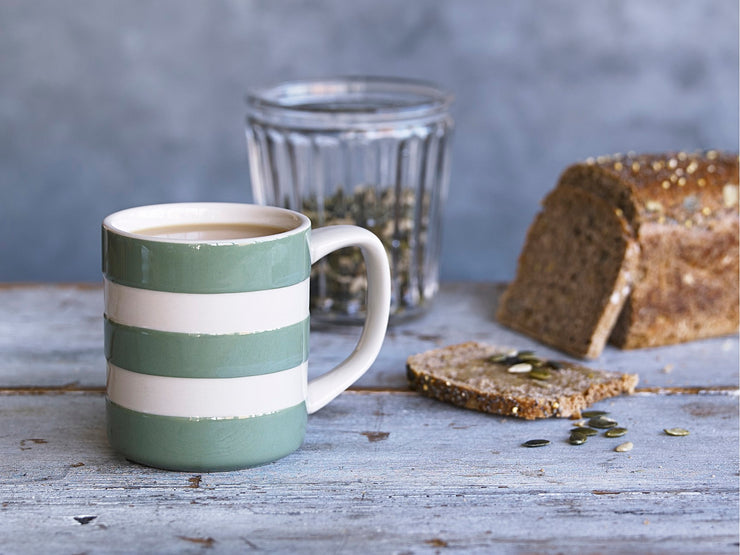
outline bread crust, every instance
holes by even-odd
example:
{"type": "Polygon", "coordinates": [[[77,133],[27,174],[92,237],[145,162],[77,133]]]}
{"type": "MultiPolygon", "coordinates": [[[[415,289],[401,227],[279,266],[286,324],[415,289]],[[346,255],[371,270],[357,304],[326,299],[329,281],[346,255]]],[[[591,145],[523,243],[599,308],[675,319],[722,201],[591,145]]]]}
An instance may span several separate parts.
{"type": "Polygon", "coordinates": [[[689,153],[676,152],[603,156],[572,165],[564,171],[558,182],[558,187],[565,186],[581,188],[601,197],[623,213],[637,235],[641,226],[647,222],[674,223],[684,224],[691,219],[692,226],[712,225],[713,221],[730,217],[738,218],[737,197],[731,202],[724,189],[725,185],[738,187],[738,155],[715,151],[689,153]]]}

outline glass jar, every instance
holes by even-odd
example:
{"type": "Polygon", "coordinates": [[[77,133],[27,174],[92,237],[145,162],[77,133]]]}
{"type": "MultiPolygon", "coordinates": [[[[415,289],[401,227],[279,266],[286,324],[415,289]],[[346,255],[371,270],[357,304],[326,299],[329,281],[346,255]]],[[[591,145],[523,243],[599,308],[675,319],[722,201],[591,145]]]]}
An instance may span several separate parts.
{"type": "MultiPolygon", "coordinates": [[[[449,109],[453,96],[428,83],[408,79],[371,77],[346,77],[289,82],[247,93],[246,133],[253,197],[256,203],[281,206],[306,213],[315,227],[345,223],[365,227],[380,237],[388,254],[392,275],[391,323],[420,313],[426,308],[438,290],[442,213],[449,181],[450,146],[453,124],[449,109]]],[[[365,309],[365,271],[359,251],[348,249],[330,255],[315,265],[311,277],[311,318],[323,322],[352,323],[363,321],[365,309]]]]}

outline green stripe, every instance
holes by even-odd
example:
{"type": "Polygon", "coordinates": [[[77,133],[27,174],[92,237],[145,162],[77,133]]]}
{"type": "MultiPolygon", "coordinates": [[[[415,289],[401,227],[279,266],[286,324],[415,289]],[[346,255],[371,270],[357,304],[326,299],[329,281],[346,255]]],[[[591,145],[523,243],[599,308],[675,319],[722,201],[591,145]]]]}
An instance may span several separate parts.
{"type": "Polygon", "coordinates": [[[152,415],[129,410],[106,399],[107,427],[108,439],[114,449],[130,460],[150,466],[172,470],[198,472],[234,470],[264,464],[285,456],[299,448],[304,438],[307,416],[305,403],[267,415],[247,418],[221,419],[198,419],[152,415]]]}
{"type": "Polygon", "coordinates": [[[247,334],[203,335],[159,331],[122,325],[105,318],[104,326],[104,346],[106,359],[114,365],[124,369],[144,374],[174,377],[199,378],[230,378],[268,374],[296,367],[308,359],[310,318],[295,324],[274,330],[247,334]]]}
{"type": "Polygon", "coordinates": [[[169,243],[122,236],[103,228],[102,245],[103,273],[110,281],[134,287],[162,291],[188,293],[224,293],[253,291],[277,288],[296,284],[306,279],[310,271],[310,256],[308,244],[309,230],[291,234],[280,238],[253,243],[220,245],[187,243],[169,243]]]}

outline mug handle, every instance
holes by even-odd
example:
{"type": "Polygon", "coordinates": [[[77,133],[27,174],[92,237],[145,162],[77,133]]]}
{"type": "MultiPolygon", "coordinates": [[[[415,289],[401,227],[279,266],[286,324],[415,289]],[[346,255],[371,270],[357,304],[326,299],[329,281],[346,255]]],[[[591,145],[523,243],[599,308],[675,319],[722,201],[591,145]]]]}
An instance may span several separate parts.
{"type": "Polygon", "coordinates": [[[326,373],[308,382],[306,406],[309,415],[319,410],[345,390],[368,370],[379,353],[384,339],[389,317],[391,296],[391,284],[388,257],[382,243],[372,232],[360,227],[349,225],[336,225],[312,230],[310,242],[311,265],[334,250],[351,246],[360,246],[367,270],[367,314],[362,333],[352,354],[342,362],[326,373]]]}

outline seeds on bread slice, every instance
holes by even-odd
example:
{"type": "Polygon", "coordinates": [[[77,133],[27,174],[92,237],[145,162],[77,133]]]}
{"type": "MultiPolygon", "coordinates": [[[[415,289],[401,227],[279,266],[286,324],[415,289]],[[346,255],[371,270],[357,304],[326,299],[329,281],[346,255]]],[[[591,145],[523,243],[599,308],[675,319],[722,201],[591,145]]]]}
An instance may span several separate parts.
{"type": "Polygon", "coordinates": [[[639,261],[639,248],[623,215],[605,200],[585,190],[560,186],[544,200],[543,207],[530,228],[518,264],[517,274],[502,296],[497,313],[498,322],[576,357],[595,358],[600,355],[630,291],[632,279],[639,261]]]}
{"type": "Polygon", "coordinates": [[[595,370],[569,362],[540,360],[528,353],[526,357],[503,354],[500,348],[477,342],[466,342],[410,356],[407,361],[407,375],[411,388],[427,396],[467,408],[495,414],[508,415],[530,420],[554,416],[578,418],[581,410],[602,399],[625,393],[633,393],[638,381],[637,374],[625,374],[595,370]],[[532,366],[532,370],[540,369],[540,380],[532,376],[532,372],[509,372],[513,364],[532,366]]]}

